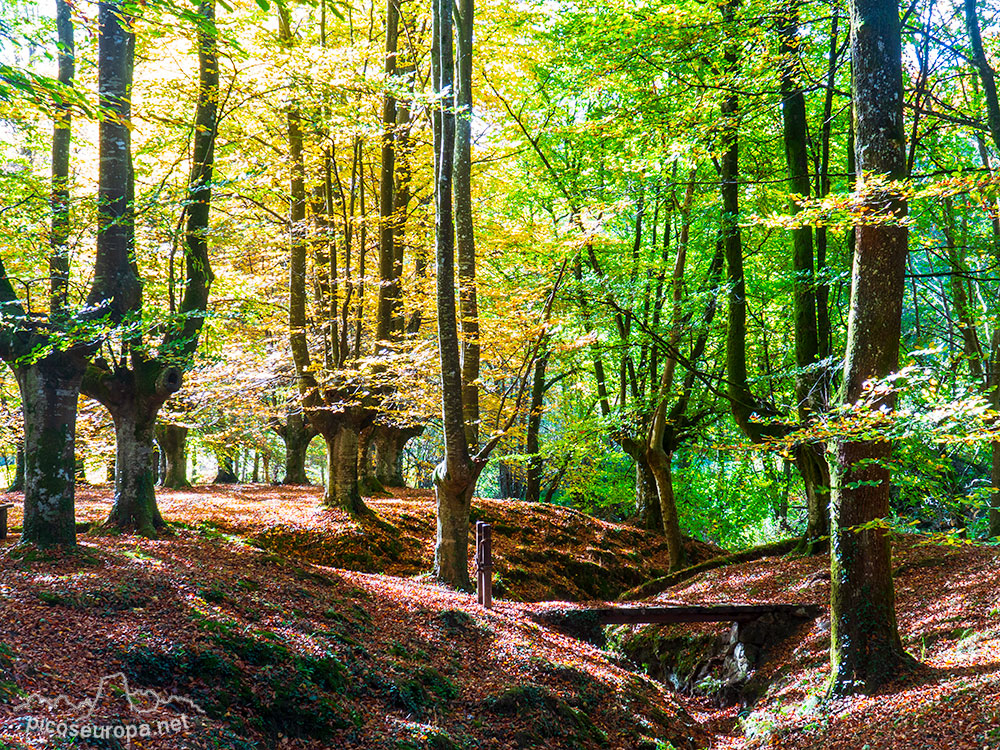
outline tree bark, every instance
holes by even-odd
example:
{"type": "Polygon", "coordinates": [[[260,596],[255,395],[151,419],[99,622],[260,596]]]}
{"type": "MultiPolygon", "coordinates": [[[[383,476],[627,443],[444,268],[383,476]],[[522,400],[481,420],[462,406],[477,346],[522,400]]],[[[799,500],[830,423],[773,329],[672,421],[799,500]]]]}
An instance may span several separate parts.
{"type": "Polygon", "coordinates": [[[310,484],[306,471],[306,459],[309,445],[317,433],[308,420],[306,420],[301,410],[290,410],[287,416],[285,424],[281,429],[279,433],[285,443],[285,473],[282,484],[289,485],[306,485],[310,484]]]}
{"type": "Polygon", "coordinates": [[[455,140],[455,116],[450,95],[454,88],[454,69],[452,24],[453,0],[432,0],[432,74],[434,95],[442,98],[434,110],[435,196],[435,247],[437,271],[436,288],[439,349],[441,364],[443,428],[445,457],[435,470],[433,477],[437,502],[437,521],[434,570],[435,577],[459,589],[468,590],[471,586],[468,569],[468,542],[471,501],[480,469],[474,466],[469,454],[469,442],[463,405],[464,385],[459,343],[455,293],[455,229],[453,221],[453,171],[455,140]]]}
{"type": "MultiPolygon", "coordinates": [[[[57,102],[53,108],[52,167],[52,192],[50,202],[52,214],[49,263],[50,279],[50,315],[57,319],[64,316],[67,302],[69,279],[70,198],[69,179],[72,110],[67,102],[57,102]]],[[[58,81],[64,85],[71,86],[75,75],[75,57],[74,34],[70,6],[67,0],[56,0],[56,23],[58,39],[58,81]]]]}
{"type": "Polygon", "coordinates": [[[548,351],[536,359],[532,376],[531,398],[525,436],[525,451],[529,457],[525,482],[524,497],[527,502],[539,502],[541,494],[541,482],[543,470],[543,461],[540,451],[540,432],[544,407],[545,377],[548,358],[548,351]]]}
{"type": "MultiPolygon", "coordinates": [[[[964,0],[964,15],[972,53],[972,61],[978,72],[987,106],[987,119],[990,135],[995,146],[1000,150],[1000,99],[998,95],[995,72],[989,63],[984,50],[975,0],[964,0]]],[[[992,537],[1000,536],[1000,441],[996,441],[991,444],[991,480],[994,491],[991,496],[988,520],[988,534],[992,537]]],[[[988,378],[988,385],[991,389],[990,395],[992,408],[996,409],[1000,408],[1000,336],[995,335],[991,345],[991,366],[988,378]]],[[[1000,248],[994,246],[994,256],[1000,256],[1000,248]]]]}
{"type": "MultiPolygon", "coordinates": [[[[852,86],[856,127],[856,155],[863,202],[878,222],[857,225],[844,373],[843,402],[861,411],[893,409],[894,395],[866,392],[866,382],[879,381],[897,370],[907,245],[906,200],[895,188],[871,183],[873,178],[903,179],[905,172],[902,75],[899,5],[893,0],[852,0],[851,11],[852,86]]],[[[889,536],[880,521],[889,516],[890,475],[885,463],[892,451],[887,440],[838,437],[831,447],[832,486],[831,517],[831,697],[870,691],[896,676],[910,660],[903,650],[896,620],[889,536]]]]}
{"type": "MultiPolygon", "coordinates": [[[[796,367],[795,386],[799,424],[806,427],[816,416],[826,411],[826,400],[823,388],[825,379],[818,365],[820,353],[812,232],[812,226],[792,228],[793,306],[796,367]]],[[[799,55],[799,0],[789,0],[780,15],[781,55],[780,85],[782,96],[783,139],[791,193],[805,197],[810,195],[810,181],[808,143],[808,127],[804,94],[799,81],[800,60],[799,55]]],[[[807,443],[796,446],[796,461],[805,485],[807,505],[807,527],[804,539],[804,550],[811,553],[822,548],[818,541],[829,534],[829,468],[825,459],[823,446],[807,443]]],[[[790,211],[793,216],[801,210],[793,199],[790,203],[790,211]]]]}
{"type": "Polygon", "coordinates": [[[327,506],[345,510],[354,515],[371,513],[361,499],[358,474],[359,448],[359,430],[351,426],[343,426],[334,432],[331,439],[326,437],[328,478],[324,501],[327,506]]]}
{"type": "Polygon", "coordinates": [[[154,536],[167,526],[157,507],[155,496],[156,470],[154,446],[155,411],[144,407],[134,401],[126,401],[112,411],[116,437],[115,497],[114,503],[106,524],[147,536],[154,536]]]}
{"type": "Polygon", "coordinates": [[[480,414],[478,382],[480,371],[480,353],[475,244],[472,209],[471,150],[472,98],[472,69],[474,0],[457,0],[455,5],[456,39],[456,77],[454,127],[454,215],[458,270],[459,300],[459,322],[461,334],[461,368],[463,388],[463,405],[468,445],[472,448],[478,445],[480,414]]]}
{"type": "Polygon", "coordinates": [[[416,425],[408,427],[401,427],[386,425],[376,425],[373,437],[375,477],[383,487],[406,487],[405,480],[403,474],[403,453],[406,443],[411,439],[420,435],[424,430],[423,426],[416,425]]]}
{"type": "Polygon", "coordinates": [[[54,352],[46,357],[31,364],[14,368],[21,398],[24,421],[25,482],[24,521],[20,543],[47,547],[60,545],[71,546],[77,543],[74,510],[75,495],[74,478],[76,458],[75,451],[75,431],[78,398],[86,360],[78,354],[54,352]]]}
{"type": "Polygon", "coordinates": [[[181,387],[182,371],[175,367],[164,367],[158,360],[147,360],[135,355],[128,369],[105,369],[99,360],[86,368],[81,391],[102,404],[109,410],[115,425],[116,449],[114,503],[106,524],[145,535],[152,535],[167,527],[156,507],[155,490],[157,468],[153,461],[156,416],[165,401],[181,387]]]}
{"type": "Polygon", "coordinates": [[[661,508],[655,478],[643,453],[635,462],[635,477],[638,515],[642,524],[642,528],[651,531],[662,533],[663,523],[661,508]]]}
{"type": "MultiPolygon", "coordinates": [[[[395,197],[395,142],[397,118],[396,99],[390,90],[383,95],[383,123],[380,182],[379,285],[376,338],[382,341],[389,340],[394,330],[400,307],[400,286],[399,281],[401,269],[397,270],[395,259],[396,224],[401,218],[396,214],[395,197]]],[[[386,0],[385,62],[384,68],[387,86],[392,86],[396,70],[399,23],[398,0],[386,0]]]]}
{"type": "Polygon", "coordinates": [[[191,484],[187,476],[187,466],[186,443],[189,428],[183,426],[171,424],[162,424],[156,427],[156,439],[165,460],[164,471],[160,483],[163,487],[173,489],[189,488],[191,484]]]}
{"type": "Polygon", "coordinates": [[[141,307],[142,284],[136,267],[134,253],[134,186],[131,147],[131,89],[133,73],[135,40],[130,17],[119,2],[101,2],[98,6],[99,38],[98,66],[99,102],[105,115],[99,119],[99,169],[97,255],[94,268],[94,282],[88,297],[88,305],[94,317],[109,315],[113,321],[119,321],[128,313],[141,307]]]}

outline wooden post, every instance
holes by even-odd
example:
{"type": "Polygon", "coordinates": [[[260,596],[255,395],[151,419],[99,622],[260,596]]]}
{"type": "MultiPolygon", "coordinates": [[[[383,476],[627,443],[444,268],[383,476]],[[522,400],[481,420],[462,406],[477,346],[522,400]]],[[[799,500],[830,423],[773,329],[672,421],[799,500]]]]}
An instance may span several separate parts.
{"type": "Polygon", "coordinates": [[[491,524],[480,521],[476,522],[476,552],[475,563],[477,578],[477,601],[487,609],[492,607],[492,565],[491,524]]]}

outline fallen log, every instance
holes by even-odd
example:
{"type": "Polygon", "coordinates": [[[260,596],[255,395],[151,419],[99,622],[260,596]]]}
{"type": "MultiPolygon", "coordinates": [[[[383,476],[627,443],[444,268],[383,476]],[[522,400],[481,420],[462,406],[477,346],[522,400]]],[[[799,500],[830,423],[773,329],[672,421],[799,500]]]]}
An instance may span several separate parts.
{"type": "Polygon", "coordinates": [[[600,644],[604,640],[603,627],[607,625],[628,624],[662,624],[708,622],[732,622],[746,624],[766,615],[781,615],[804,619],[814,619],[822,613],[822,608],[816,605],[804,604],[770,603],[753,605],[737,604],[655,606],[636,606],[574,607],[549,609],[531,613],[532,617],[536,622],[589,642],[600,644]]]}

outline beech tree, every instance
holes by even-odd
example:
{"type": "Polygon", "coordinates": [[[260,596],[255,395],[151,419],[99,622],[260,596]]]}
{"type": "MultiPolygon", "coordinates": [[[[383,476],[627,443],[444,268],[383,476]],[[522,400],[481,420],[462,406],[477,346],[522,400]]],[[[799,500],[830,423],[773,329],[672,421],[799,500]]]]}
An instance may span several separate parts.
{"type": "MultiPolygon", "coordinates": [[[[857,225],[842,392],[842,400],[848,414],[893,409],[895,397],[888,379],[898,369],[901,317],[908,238],[906,200],[895,181],[905,178],[902,69],[899,6],[894,0],[853,0],[850,10],[853,99],[856,133],[857,191],[873,219],[857,225]]],[[[896,621],[890,540],[884,522],[889,516],[890,473],[886,461],[890,456],[890,442],[876,437],[836,436],[831,447],[832,490],[831,507],[831,664],[830,696],[873,690],[896,675],[912,660],[903,650],[896,621]]]]}
{"type": "MultiPolygon", "coordinates": [[[[118,324],[139,302],[141,284],[131,264],[133,213],[131,184],[130,95],[133,42],[129,17],[118,3],[106,2],[98,5],[98,70],[99,104],[104,115],[99,127],[98,230],[93,280],[84,306],[70,305],[68,291],[68,197],[70,110],[71,97],[63,95],[57,104],[53,138],[52,211],[49,312],[42,320],[20,301],[8,274],[0,262],[0,303],[3,313],[0,334],[0,355],[14,370],[21,397],[25,430],[25,512],[21,543],[43,546],[75,544],[74,479],[76,472],[75,429],[78,397],[86,367],[108,325],[118,324]]],[[[59,82],[70,88],[74,75],[74,39],[69,4],[57,2],[59,82]]]]}
{"type": "MultiPolygon", "coordinates": [[[[153,464],[156,417],[161,407],[181,386],[184,369],[196,351],[213,277],[210,265],[208,235],[218,109],[219,76],[214,0],[205,0],[198,7],[199,88],[194,123],[191,171],[188,183],[184,245],[185,269],[184,290],[174,316],[154,349],[141,332],[123,334],[119,347],[110,346],[109,356],[95,358],[86,371],[81,390],[107,407],[114,419],[116,438],[115,500],[107,523],[151,536],[166,526],[157,507],[155,497],[156,468],[153,464]]],[[[134,255],[134,236],[127,237],[128,250],[118,255],[119,266],[114,273],[138,276],[134,255]]],[[[128,201],[133,201],[133,178],[130,167],[115,176],[129,190],[128,201]]],[[[129,55],[123,74],[131,82],[133,37],[129,39],[129,55]]],[[[135,311],[141,310],[141,297],[136,297],[135,311]]]]}

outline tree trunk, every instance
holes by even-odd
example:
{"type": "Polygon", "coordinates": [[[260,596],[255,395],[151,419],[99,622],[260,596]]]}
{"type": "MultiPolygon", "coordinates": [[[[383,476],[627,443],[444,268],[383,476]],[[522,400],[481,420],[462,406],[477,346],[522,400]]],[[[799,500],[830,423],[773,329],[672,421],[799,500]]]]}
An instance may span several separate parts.
{"type": "Polygon", "coordinates": [[[545,388],[545,378],[548,356],[547,352],[536,358],[532,379],[531,398],[525,436],[525,451],[529,457],[524,490],[524,499],[529,502],[539,502],[541,494],[541,482],[543,470],[543,461],[540,451],[540,431],[543,413],[545,388]]]}
{"type": "Polygon", "coordinates": [[[358,471],[359,477],[358,481],[359,491],[366,496],[370,496],[376,493],[382,492],[384,488],[377,478],[374,457],[374,442],[378,428],[373,425],[362,430],[359,435],[358,458],[358,471]]]}
{"type": "Polygon", "coordinates": [[[235,472],[232,456],[216,451],[217,468],[217,472],[213,482],[215,484],[236,484],[240,481],[235,472]]]}
{"type": "MultiPolygon", "coordinates": [[[[808,225],[792,229],[793,309],[796,367],[795,388],[799,423],[804,426],[827,409],[823,392],[823,376],[817,365],[819,360],[819,342],[812,228],[808,225]]],[[[808,198],[810,191],[808,132],[805,98],[797,75],[801,65],[799,57],[799,0],[789,0],[780,16],[781,56],[780,85],[782,96],[783,139],[791,193],[808,198]]],[[[829,533],[829,472],[822,446],[803,445],[796,448],[797,461],[806,490],[808,522],[803,547],[810,552],[824,547],[816,542],[829,533]]],[[[801,211],[798,204],[791,199],[789,209],[793,216],[801,211]]]]}
{"type": "MultiPolygon", "coordinates": [[[[441,365],[443,428],[445,457],[434,473],[434,483],[437,500],[437,531],[435,549],[434,575],[442,581],[464,591],[471,588],[468,567],[469,512],[480,468],[471,461],[463,400],[465,387],[459,345],[455,292],[455,229],[453,221],[453,171],[455,140],[455,115],[450,102],[444,100],[433,110],[435,169],[435,242],[437,271],[436,286],[439,350],[441,365]]],[[[453,0],[432,0],[432,68],[433,90],[437,96],[446,96],[455,90],[452,27],[453,0]]]]}
{"type": "MultiPolygon", "coordinates": [[[[987,109],[987,120],[991,137],[995,146],[1000,150],[1000,99],[998,95],[995,72],[991,66],[984,50],[976,4],[976,0],[964,0],[964,15],[972,53],[972,61],[978,72],[987,109]]],[[[991,496],[988,520],[988,536],[993,537],[1000,536],[1000,441],[992,442],[991,480],[994,491],[991,496]]],[[[991,395],[991,406],[995,409],[1000,408],[1000,336],[995,335],[991,347],[989,383],[992,388],[991,395]]],[[[1000,256],[1000,247],[994,247],[994,257],[1000,256]]]]}
{"type": "Polygon", "coordinates": [[[167,526],[157,507],[155,496],[156,470],[154,444],[155,418],[159,405],[154,409],[134,400],[128,400],[112,410],[116,439],[116,462],[114,503],[106,523],[123,530],[133,531],[143,536],[154,536],[167,526]]]}
{"type": "MultiPolygon", "coordinates": [[[[844,371],[843,399],[846,405],[864,404],[863,410],[892,410],[896,398],[890,393],[881,395],[866,390],[865,385],[874,378],[878,382],[897,370],[908,234],[900,220],[906,215],[906,199],[893,189],[863,185],[871,176],[900,180],[905,176],[902,75],[899,6],[894,0],[853,0],[851,8],[852,85],[856,128],[857,167],[864,203],[879,222],[857,225],[844,371]]],[[[885,464],[891,453],[889,441],[840,437],[832,445],[831,558],[831,696],[873,690],[893,677],[910,661],[901,645],[895,612],[890,540],[880,521],[889,517],[890,474],[885,464]]]]}
{"type": "MultiPolygon", "coordinates": [[[[50,314],[57,319],[65,315],[69,282],[70,186],[71,123],[72,111],[68,102],[61,102],[54,105],[54,125],[52,141],[52,191],[50,203],[52,212],[49,267],[50,273],[50,314]]],[[[70,4],[65,0],[56,0],[56,22],[59,48],[58,55],[58,79],[64,86],[72,86],[75,73],[74,33],[70,4]]]]}
{"type": "Polygon", "coordinates": [[[653,532],[662,533],[663,527],[662,513],[655,478],[644,455],[635,460],[635,474],[637,505],[637,512],[642,528],[653,532]]]}
{"type": "Polygon", "coordinates": [[[187,466],[186,443],[188,428],[183,426],[171,424],[160,424],[156,430],[156,438],[165,461],[165,468],[161,480],[161,486],[172,489],[181,489],[191,486],[187,476],[187,466]]]}
{"type": "Polygon", "coordinates": [[[371,513],[363,502],[359,491],[358,472],[359,442],[359,430],[351,426],[345,426],[336,430],[331,437],[323,436],[326,442],[328,475],[326,491],[324,497],[324,503],[330,507],[342,509],[354,515],[371,513]]]}
{"type": "Polygon", "coordinates": [[[521,500],[524,496],[524,485],[519,479],[513,466],[502,458],[498,463],[498,487],[500,499],[508,499],[521,500]]]}
{"type": "Polygon", "coordinates": [[[34,363],[14,368],[22,402],[24,422],[25,477],[24,520],[20,544],[33,544],[43,547],[77,544],[74,510],[75,430],[79,394],[86,361],[78,355],[55,352],[34,363]]]}
{"type": "Polygon", "coordinates": [[[686,561],[673,487],[672,472],[672,453],[666,451],[648,450],[646,455],[650,471],[653,475],[659,500],[662,527],[668,550],[669,570],[676,571],[683,567],[686,561]]]}
{"type": "Polygon", "coordinates": [[[479,442],[480,405],[477,381],[480,373],[480,353],[475,245],[472,209],[471,152],[473,26],[474,0],[455,0],[456,37],[455,114],[452,118],[454,125],[454,215],[458,270],[459,300],[459,322],[461,334],[461,366],[463,389],[462,399],[468,445],[473,449],[479,442]]]}
{"type": "Polygon", "coordinates": [[[285,425],[281,434],[285,444],[285,475],[282,483],[288,485],[306,485],[310,484],[306,471],[306,465],[307,451],[310,443],[316,433],[305,419],[301,411],[291,411],[287,416],[285,425]]]}
{"type": "Polygon", "coordinates": [[[383,487],[406,487],[405,480],[403,474],[403,452],[406,444],[409,440],[422,434],[423,426],[399,427],[384,425],[378,425],[373,438],[375,471],[375,477],[383,487]]]}
{"type": "Polygon", "coordinates": [[[23,440],[18,442],[15,453],[15,475],[11,484],[6,491],[10,492],[23,492],[25,488],[25,460],[24,445],[23,440]]]}
{"type": "Polygon", "coordinates": [[[435,470],[433,478],[437,504],[437,515],[434,572],[435,577],[461,590],[472,589],[468,567],[468,552],[471,504],[478,476],[470,462],[467,469],[448,473],[446,463],[442,462],[435,470]]]}
{"type": "MultiPolygon", "coordinates": [[[[389,91],[383,95],[383,125],[380,182],[379,282],[376,338],[383,341],[388,340],[394,331],[394,322],[399,315],[400,301],[399,273],[395,261],[395,224],[402,218],[396,215],[394,195],[395,165],[395,142],[397,113],[396,98],[389,91]]],[[[385,59],[384,68],[387,84],[391,84],[396,73],[399,24],[398,0],[387,0],[386,7],[385,59]]]]}

